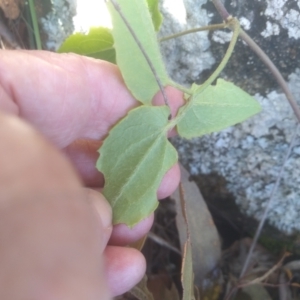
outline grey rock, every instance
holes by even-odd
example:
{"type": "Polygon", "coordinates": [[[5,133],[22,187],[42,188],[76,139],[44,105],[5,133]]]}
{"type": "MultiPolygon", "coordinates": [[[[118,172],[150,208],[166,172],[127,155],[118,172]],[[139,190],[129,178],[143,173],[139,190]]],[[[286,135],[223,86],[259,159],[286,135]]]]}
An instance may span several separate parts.
{"type": "MultiPolygon", "coordinates": [[[[291,109],[278,85],[263,64],[243,42],[239,42],[230,62],[220,76],[233,82],[256,97],[262,106],[263,110],[260,114],[239,125],[226,129],[221,132],[188,141],[178,138],[173,140],[180,154],[181,161],[194,175],[216,173],[226,178],[229,191],[235,196],[236,202],[243,212],[259,220],[261,216],[277,176],[296,124],[296,120],[291,109]]],[[[298,50],[300,46],[300,33],[299,28],[295,21],[300,12],[300,2],[287,0],[277,1],[273,0],[233,1],[226,0],[225,4],[231,14],[241,19],[241,24],[274,62],[287,80],[295,98],[300,100],[300,54],[298,50]]],[[[269,215],[268,219],[270,223],[283,232],[291,234],[300,230],[300,141],[298,140],[292,154],[287,163],[282,181],[269,215]]],[[[207,72],[207,68],[199,68],[197,73],[193,67],[189,72],[189,63],[183,65],[184,49],[180,58],[181,47],[186,47],[187,42],[195,42],[178,39],[177,44],[162,48],[170,75],[176,80],[184,83],[203,82],[216,66],[216,63],[207,72]]],[[[220,61],[226,50],[230,33],[223,31],[208,34],[210,46],[203,51],[205,55],[212,55],[216,62],[220,61]]],[[[199,6],[199,1],[194,1],[194,7],[189,0],[185,5],[189,5],[200,20],[209,20],[213,23],[220,23],[220,19],[211,3],[202,1],[202,10],[199,6]]],[[[189,61],[196,59],[203,54],[199,50],[189,53],[189,61]]],[[[185,27],[194,26],[192,22],[185,27]]],[[[169,15],[165,13],[167,20],[169,15]]]]}

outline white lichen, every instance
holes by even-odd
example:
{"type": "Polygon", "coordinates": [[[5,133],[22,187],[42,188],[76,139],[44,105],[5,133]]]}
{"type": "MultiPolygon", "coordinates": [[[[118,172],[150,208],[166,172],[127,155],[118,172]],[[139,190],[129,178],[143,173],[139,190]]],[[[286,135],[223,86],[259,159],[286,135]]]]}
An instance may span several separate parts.
{"type": "Polygon", "coordinates": [[[241,27],[242,27],[246,30],[250,30],[251,28],[251,23],[246,17],[243,17],[239,18],[240,23],[241,27]]]}
{"type": "Polygon", "coordinates": [[[269,21],[266,22],[266,27],[264,31],[261,32],[261,35],[266,38],[267,37],[269,37],[273,35],[279,35],[280,33],[280,29],[279,25],[275,23],[272,23],[269,21]]]}
{"type": "MultiPolygon", "coordinates": [[[[209,68],[216,62],[210,51],[210,42],[208,38],[208,32],[197,32],[199,33],[190,34],[176,39],[170,40],[161,44],[162,51],[167,62],[167,71],[174,80],[182,84],[197,80],[200,73],[209,68]]],[[[208,25],[210,21],[207,11],[201,8],[208,0],[178,0],[174,1],[166,0],[161,0],[161,9],[164,16],[163,24],[160,32],[160,36],[168,36],[188,29],[200,27],[208,25]]]]}
{"type": "Polygon", "coordinates": [[[57,50],[61,44],[67,37],[73,33],[74,29],[72,19],[76,14],[76,0],[52,0],[52,11],[45,16],[47,17],[42,18],[41,22],[43,30],[47,35],[46,46],[48,50],[57,50]]]}
{"type": "MultiPolygon", "coordinates": [[[[267,23],[267,27],[262,33],[263,36],[267,36],[276,35],[278,31],[276,25],[280,24],[283,28],[287,30],[290,39],[291,38],[300,39],[300,23],[299,21],[300,17],[300,13],[294,9],[286,10],[284,9],[286,4],[288,0],[267,0],[267,7],[264,14],[273,21],[269,21],[270,24],[267,23]],[[275,26],[275,31],[274,29],[275,26]]],[[[300,1],[298,0],[297,4],[300,9],[300,1]]]]}
{"type": "Polygon", "coordinates": [[[223,44],[230,42],[232,38],[232,34],[233,35],[232,31],[224,31],[218,30],[214,32],[212,36],[212,40],[218,43],[223,44]]]}

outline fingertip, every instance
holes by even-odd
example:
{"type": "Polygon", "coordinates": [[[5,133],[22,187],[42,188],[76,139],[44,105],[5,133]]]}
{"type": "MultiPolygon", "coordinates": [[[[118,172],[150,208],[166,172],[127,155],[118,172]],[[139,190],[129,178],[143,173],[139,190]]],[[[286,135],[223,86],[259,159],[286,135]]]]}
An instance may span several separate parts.
{"type": "Polygon", "coordinates": [[[102,241],[102,245],[103,249],[105,248],[109,239],[111,235],[112,229],[112,209],[110,205],[103,195],[99,192],[93,189],[86,188],[87,197],[87,201],[91,203],[95,209],[97,213],[98,217],[100,217],[101,223],[102,226],[101,231],[103,234],[102,241]]]}
{"type": "MultiPolygon", "coordinates": [[[[169,86],[168,85],[165,89],[165,92],[169,101],[170,105],[172,118],[174,118],[177,114],[179,108],[184,104],[183,93],[183,92],[173,87],[169,86]]],[[[164,100],[161,92],[158,92],[154,97],[152,103],[157,106],[164,105],[164,100]]]]}
{"type": "Polygon", "coordinates": [[[138,240],[147,234],[150,230],[152,226],[154,219],[154,214],[151,214],[150,216],[140,222],[135,226],[132,228],[130,228],[124,224],[119,224],[114,226],[112,234],[109,241],[109,245],[125,246],[138,240]]]}
{"type": "Polygon", "coordinates": [[[180,180],[180,170],[179,165],[177,162],[165,175],[158,190],[157,195],[158,199],[163,199],[169,197],[176,189],[179,184],[180,180]]]}
{"type": "Polygon", "coordinates": [[[144,257],[138,250],[131,248],[120,247],[114,246],[109,246],[105,249],[104,256],[107,282],[111,293],[114,297],[122,294],[128,291],[138,283],[143,277],[145,273],[146,269],[146,262],[144,257]]]}

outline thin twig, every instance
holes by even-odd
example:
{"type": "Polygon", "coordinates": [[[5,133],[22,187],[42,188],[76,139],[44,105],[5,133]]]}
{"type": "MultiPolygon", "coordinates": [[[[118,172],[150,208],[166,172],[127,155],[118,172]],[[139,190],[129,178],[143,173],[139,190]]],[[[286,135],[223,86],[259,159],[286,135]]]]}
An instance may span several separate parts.
{"type": "Polygon", "coordinates": [[[166,241],[162,238],[150,231],[147,236],[148,236],[148,238],[152,240],[156,243],[176,253],[181,256],[182,255],[181,251],[172,245],[168,242],[166,241]]]}
{"type": "Polygon", "coordinates": [[[116,10],[126,26],[139,48],[146,60],[153,74],[161,92],[163,96],[165,104],[170,108],[169,101],[165,92],[164,88],[158,75],[149,57],[139,39],[131,26],[125,16],[121,8],[118,3],[114,0],[110,0],[110,1],[114,7],[115,11],[116,10]]]}
{"type": "Polygon", "coordinates": [[[245,285],[246,286],[262,283],[265,280],[278,269],[281,267],[283,262],[286,257],[290,255],[289,253],[284,253],[284,254],[281,258],[277,264],[276,264],[269,270],[264,274],[261,276],[249,282],[246,282],[245,285]]]}
{"type": "Polygon", "coordinates": [[[221,2],[220,0],[211,0],[213,3],[218,12],[219,13],[223,20],[227,21],[230,17],[231,16],[228,12],[224,6],[221,2]]]}
{"type": "Polygon", "coordinates": [[[233,30],[233,35],[227,50],[221,62],[218,66],[217,68],[212,74],[201,86],[203,90],[213,82],[220,74],[226,66],[233,52],[239,35],[240,29],[240,25],[238,20],[234,18],[231,18],[229,22],[228,21],[227,26],[233,30]]]}
{"type": "Polygon", "coordinates": [[[225,22],[220,24],[215,24],[201,27],[197,28],[195,28],[183,31],[172,35],[164,37],[160,39],[159,38],[159,42],[163,42],[168,40],[176,38],[189,34],[203,31],[212,30],[224,29],[226,26],[225,22]]]}
{"type": "MultiPolygon", "coordinates": [[[[225,67],[232,54],[239,35],[240,27],[239,21],[235,18],[231,18],[227,25],[229,27],[234,29],[232,38],[225,54],[222,60],[215,71],[211,74],[209,78],[203,83],[197,91],[197,93],[193,93],[189,99],[190,99],[177,116],[170,122],[166,128],[170,129],[176,125],[178,124],[185,114],[184,112],[189,110],[190,108],[193,104],[193,99],[205,90],[219,75],[225,67]]],[[[177,87],[171,83],[170,83],[170,85],[177,87]]]]}

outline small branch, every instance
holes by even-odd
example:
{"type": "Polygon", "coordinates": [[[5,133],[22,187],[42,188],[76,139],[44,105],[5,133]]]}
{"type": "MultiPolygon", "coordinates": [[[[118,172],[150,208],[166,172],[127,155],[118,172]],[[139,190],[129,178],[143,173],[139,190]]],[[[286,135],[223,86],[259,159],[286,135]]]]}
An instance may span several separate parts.
{"type": "Polygon", "coordinates": [[[169,242],[166,241],[162,238],[150,231],[147,236],[148,236],[148,238],[152,240],[159,245],[168,249],[172,251],[181,256],[182,256],[181,250],[180,252],[176,247],[172,246],[169,242]]]}
{"type": "Polygon", "coordinates": [[[209,78],[201,85],[202,89],[203,90],[213,82],[219,75],[222,72],[230,58],[232,54],[240,32],[240,25],[238,20],[234,18],[231,18],[227,25],[228,27],[233,28],[233,35],[227,50],[221,62],[217,68],[209,78]]]}
{"type": "Polygon", "coordinates": [[[161,92],[163,96],[165,104],[166,105],[170,108],[169,100],[168,99],[163,86],[159,77],[149,57],[139,39],[131,26],[126,18],[119,5],[115,0],[110,0],[115,10],[116,10],[126,26],[139,48],[146,60],[153,74],[161,92]]]}
{"type": "MultiPolygon", "coordinates": [[[[231,18],[227,25],[234,29],[233,35],[227,50],[221,62],[217,68],[213,73],[200,87],[199,91],[197,91],[197,96],[205,90],[219,75],[222,71],[226,65],[233,51],[238,38],[240,29],[240,25],[237,19],[233,18],[231,18]]],[[[193,92],[192,95],[186,105],[184,105],[183,110],[178,113],[176,117],[170,122],[166,128],[166,130],[168,130],[173,127],[177,125],[184,115],[185,114],[184,112],[190,109],[190,106],[193,105],[193,98],[195,95],[193,92]]],[[[187,93],[191,95],[191,92],[187,93]]]]}
{"type": "Polygon", "coordinates": [[[164,37],[160,39],[159,38],[159,42],[163,42],[168,40],[176,38],[189,34],[203,31],[212,30],[224,29],[226,26],[225,22],[220,24],[215,24],[202,27],[198,28],[195,28],[183,31],[169,36],[164,37]]]}
{"type": "Polygon", "coordinates": [[[222,19],[226,21],[227,20],[231,17],[231,16],[226,9],[223,4],[222,4],[220,0],[211,0],[213,3],[216,9],[222,18],[222,19]]]}
{"type": "Polygon", "coordinates": [[[192,95],[191,89],[189,88],[187,88],[171,80],[168,83],[168,85],[172,86],[186,94],[191,95],[192,95]]]}
{"type": "Polygon", "coordinates": [[[260,284],[261,283],[268,278],[272,274],[281,267],[284,260],[284,259],[290,255],[289,253],[284,253],[283,255],[277,264],[276,263],[273,267],[260,277],[256,278],[253,280],[244,284],[244,286],[248,286],[256,284],[260,284]]]}

